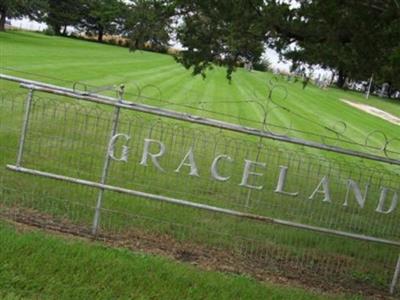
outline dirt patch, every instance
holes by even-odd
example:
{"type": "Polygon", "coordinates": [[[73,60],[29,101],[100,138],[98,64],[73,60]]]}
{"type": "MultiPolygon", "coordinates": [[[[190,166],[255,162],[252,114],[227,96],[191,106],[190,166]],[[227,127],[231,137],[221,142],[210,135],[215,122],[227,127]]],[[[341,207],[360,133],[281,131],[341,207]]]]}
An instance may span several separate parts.
{"type": "MultiPolygon", "coordinates": [[[[66,220],[56,220],[52,216],[28,209],[2,207],[0,211],[0,217],[13,223],[19,231],[30,231],[38,228],[65,238],[82,239],[86,241],[101,241],[110,247],[125,248],[134,251],[141,251],[152,254],[165,256],[175,260],[198,266],[202,269],[248,275],[261,281],[311,290],[318,293],[341,294],[358,294],[370,299],[391,299],[388,294],[367,284],[329,273],[321,274],[321,269],[301,267],[297,262],[272,257],[267,260],[263,257],[256,258],[252,256],[218,248],[209,247],[199,244],[186,241],[179,241],[168,235],[155,234],[138,230],[120,233],[103,232],[95,237],[91,235],[90,228],[70,223],[66,220]]],[[[341,259],[336,256],[336,260],[341,259]]],[[[343,269],[343,274],[347,273],[343,269]]]]}
{"type": "Polygon", "coordinates": [[[339,100],[347,104],[360,110],[368,113],[372,115],[376,116],[389,122],[398,125],[400,125],[400,118],[391,114],[387,112],[372,106],[364,104],[353,102],[345,99],[341,99],[339,100]]]}

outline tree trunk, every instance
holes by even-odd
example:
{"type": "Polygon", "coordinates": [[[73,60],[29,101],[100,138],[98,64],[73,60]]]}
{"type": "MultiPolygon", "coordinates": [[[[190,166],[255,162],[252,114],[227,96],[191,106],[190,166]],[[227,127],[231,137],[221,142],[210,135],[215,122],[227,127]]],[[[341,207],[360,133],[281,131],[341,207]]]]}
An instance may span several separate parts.
{"type": "Polygon", "coordinates": [[[6,14],[5,10],[1,10],[0,13],[0,31],[5,31],[6,15],[6,14]]]}
{"type": "Polygon", "coordinates": [[[101,27],[98,31],[98,40],[99,42],[103,42],[103,37],[104,33],[102,28],[101,27]]]}
{"type": "Polygon", "coordinates": [[[345,84],[346,76],[344,71],[340,69],[339,68],[338,74],[338,78],[337,83],[336,83],[339,88],[343,88],[344,84],[345,84]]]}
{"type": "Polygon", "coordinates": [[[67,25],[64,25],[62,35],[66,36],[67,34],[67,25]]]}
{"type": "Polygon", "coordinates": [[[57,34],[57,36],[61,35],[61,25],[57,24],[53,24],[52,26],[54,30],[56,36],[57,34]]]}
{"type": "Polygon", "coordinates": [[[389,99],[391,99],[392,91],[392,85],[389,81],[388,85],[387,94],[389,99]]]}

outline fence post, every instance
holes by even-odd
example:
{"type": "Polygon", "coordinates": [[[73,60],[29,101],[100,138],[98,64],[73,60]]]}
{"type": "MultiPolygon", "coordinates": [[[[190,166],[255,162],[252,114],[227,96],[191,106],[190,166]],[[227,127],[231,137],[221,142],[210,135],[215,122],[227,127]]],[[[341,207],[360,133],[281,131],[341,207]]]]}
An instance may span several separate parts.
{"type": "MultiPolygon", "coordinates": [[[[104,194],[104,190],[105,189],[101,188],[98,194],[92,228],[92,234],[95,235],[97,234],[98,226],[99,226],[101,210],[104,194]]],[[[105,158],[101,178],[100,183],[105,185],[108,174],[111,158],[109,154],[110,144],[107,145],[105,158]]],[[[121,107],[115,106],[112,124],[111,132],[109,140],[111,142],[112,137],[116,134],[118,126],[119,119],[121,107]]],[[[122,98],[124,90],[124,86],[122,84],[119,91],[119,102],[122,102],[122,98]]]]}
{"type": "Polygon", "coordinates": [[[20,167],[22,161],[24,149],[26,135],[27,133],[30,115],[32,103],[33,95],[33,89],[30,89],[27,98],[26,98],[24,115],[23,124],[21,129],[21,133],[19,143],[16,165],[18,167],[20,167]]]}
{"type": "Polygon", "coordinates": [[[396,287],[399,281],[400,271],[400,255],[399,255],[396,266],[392,281],[390,287],[390,294],[394,294],[396,287]]]}

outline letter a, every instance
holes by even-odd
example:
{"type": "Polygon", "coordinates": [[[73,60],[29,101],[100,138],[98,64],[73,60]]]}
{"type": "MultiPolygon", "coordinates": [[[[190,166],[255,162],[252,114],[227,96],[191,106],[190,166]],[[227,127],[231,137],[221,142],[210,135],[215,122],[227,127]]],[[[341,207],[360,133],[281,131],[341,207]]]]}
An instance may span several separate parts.
{"type": "Polygon", "coordinates": [[[325,195],[323,202],[331,202],[331,198],[329,186],[329,181],[327,176],[324,176],[320,182],[317,187],[314,191],[309,198],[310,200],[314,199],[314,198],[317,193],[321,193],[325,195]],[[322,191],[321,189],[322,186],[322,191]]]}
{"type": "Polygon", "coordinates": [[[195,162],[194,157],[193,148],[191,147],[176,170],[174,171],[178,173],[179,173],[181,168],[184,166],[188,166],[190,167],[190,171],[189,175],[192,176],[199,176],[197,166],[195,162]],[[188,164],[184,161],[189,160],[188,164]]]}

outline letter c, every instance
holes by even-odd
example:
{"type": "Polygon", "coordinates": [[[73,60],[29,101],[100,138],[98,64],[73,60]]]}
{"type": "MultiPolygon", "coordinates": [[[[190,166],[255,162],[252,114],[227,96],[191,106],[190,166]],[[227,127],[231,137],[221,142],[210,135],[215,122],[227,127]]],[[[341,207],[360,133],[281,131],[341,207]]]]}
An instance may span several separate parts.
{"type": "Polygon", "coordinates": [[[220,175],[219,174],[217,168],[218,163],[221,159],[225,159],[229,161],[230,162],[234,161],[233,160],[230,156],[224,155],[220,155],[216,157],[212,163],[211,168],[211,173],[213,178],[219,181],[228,181],[230,178],[230,176],[225,177],[220,175]]]}

